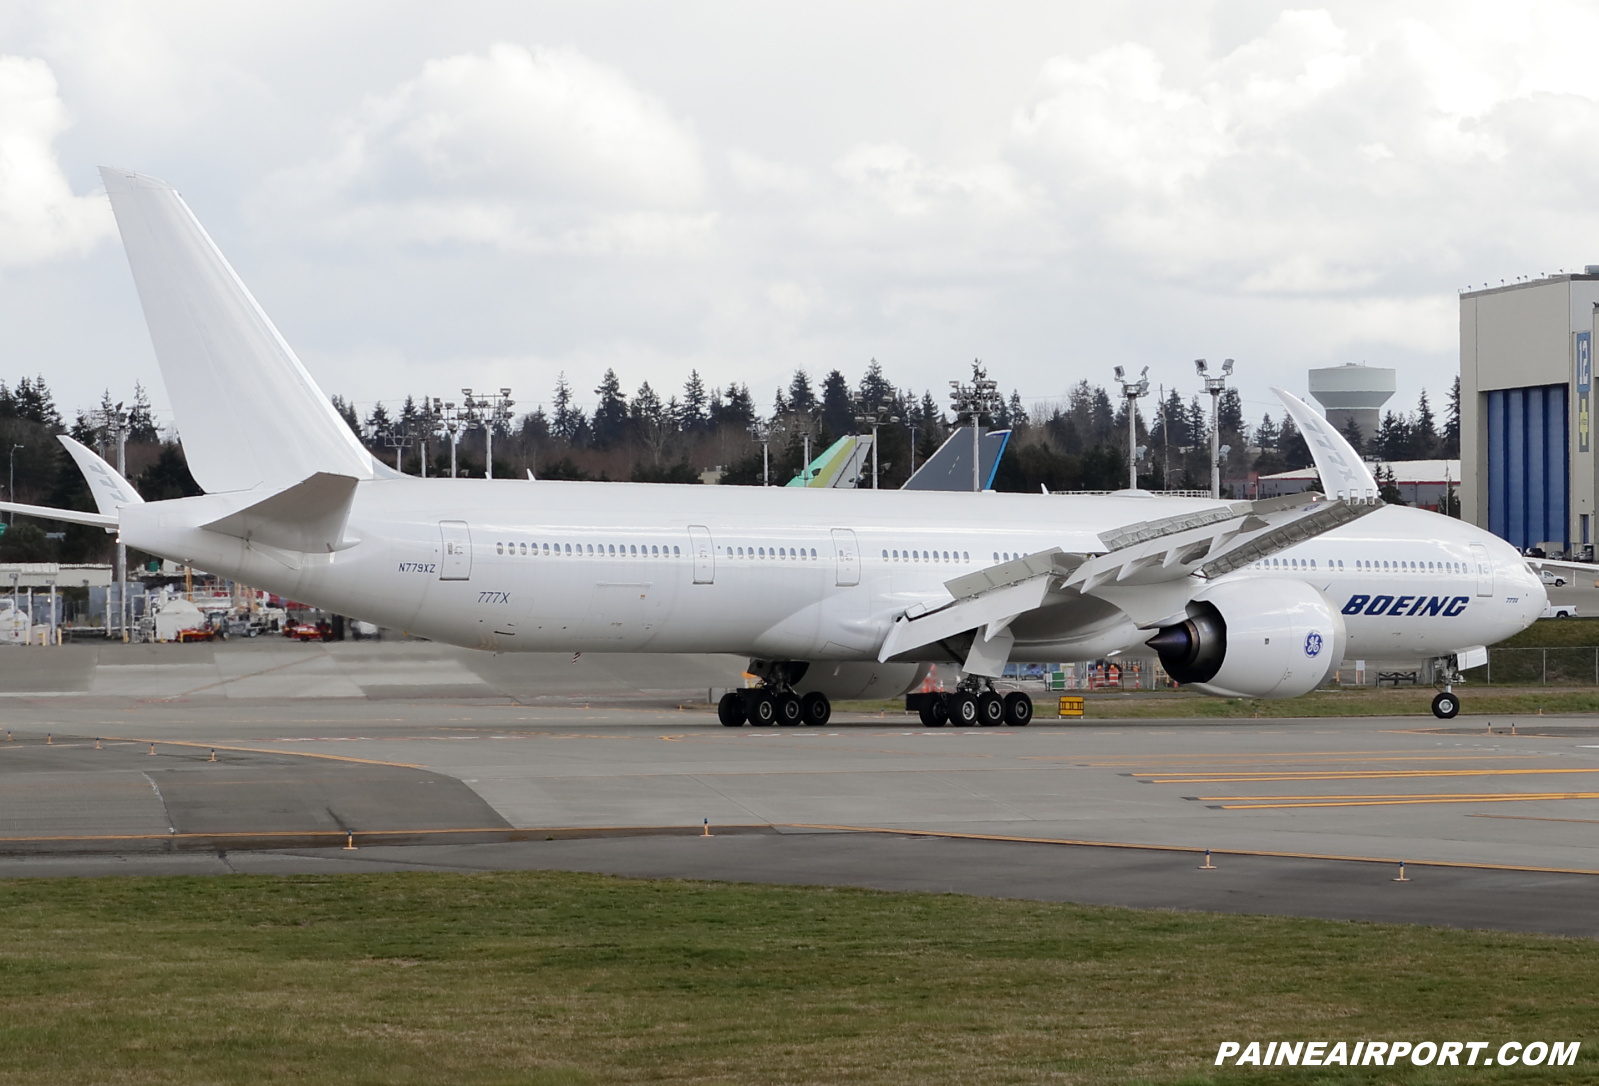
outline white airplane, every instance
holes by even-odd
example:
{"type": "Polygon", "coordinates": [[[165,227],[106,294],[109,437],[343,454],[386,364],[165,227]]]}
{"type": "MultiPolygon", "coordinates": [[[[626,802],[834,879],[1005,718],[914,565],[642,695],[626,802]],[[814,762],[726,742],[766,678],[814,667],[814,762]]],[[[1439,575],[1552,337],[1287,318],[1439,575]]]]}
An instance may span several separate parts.
{"type": "Polygon", "coordinates": [[[719,714],[725,725],[825,724],[834,697],[895,697],[916,686],[931,663],[958,663],[963,675],[957,690],[919,703],[925,724],[1026,725],[1033,711],[1026,694],[993,689],[1007,661],[1090,661],[1153,646],[1173,679],[1214,695],[1286,699],[1315,689],[1347,658],[1431,660],[1444,682],[1433,712],[1454,717],[1458,671],[1485,661],[1486,647],[1538,618],[1547,601],[1540,579],[1511,546],[1483,530],[1430,512],[1382,505],[1372,474],[1339,434],[1301,400],[1275,389],[1311,444],[1327,493],[1251,503],[1168,498],[1137,491],[1098,496],[734,487],[408,477],[386,467],[362,447],[171,185],[127,170],[102,170],[192,472],[205,495],[150,503],[92,451],[61,437],[92,486],[98,514],[1,503],[12,512],[107,527],[130,546],[352,617],[457,645],[498,652],[575,651],[748,654],[762,685],[724,697],[719,714]]]}

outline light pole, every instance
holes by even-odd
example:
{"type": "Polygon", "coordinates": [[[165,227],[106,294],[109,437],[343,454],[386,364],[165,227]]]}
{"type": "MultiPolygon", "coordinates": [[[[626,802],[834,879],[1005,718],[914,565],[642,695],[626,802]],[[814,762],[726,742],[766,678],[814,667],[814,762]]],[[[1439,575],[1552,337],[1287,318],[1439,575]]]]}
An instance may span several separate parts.
{"type": "Polygon", "coordinates": [[[1195,359],[1196,372],[1203,380],[1206,390],[1210,393],[1213,403],[1211,434],[1211,497],[1218,499],[1220,495],[1219,401],[1226,384],[1226,378],[1233,373],[1234,359],[1224,359],[1221,376],[1210,376],[1206,359],[1195,359]]]}
{"type": "Polygon", "coordinates": [[[983,413],[997,411],[998,404],[997,383],[987,377],[986,370],[978,362],[974,362],[972,383],[968,386],[956,381],[949,382],[952,388],[951,397],[957,418],[963,414],[970,415],[973,431],[973,492],[982,491],[980,446],[981,434],[980,420],[983,413]]]}
{"type": "Polygon", "coordinates": [[[1118,365],[1114,367],[1115,379],[1121,384],[1124,397],[1126,398],[1129,430],[1129,490],[1137,490],[1137,483],[1136,400],[1149,392],[1147,377],[1149,367],[1145,366],[1138,380],[1134,381],[1126,379],[1124,367],[1118,365]]]}
{"type": "Polygon", "coordinates": [[[854,420],[858,425],[870,425],[872,432],[872,490],[879,490],[878,430],[883,425],[900,422],[899,417],[887,415],[888,408],[879,405],[871,416],[856,416],[854,420]]]}
{"type": "MultiPolygon", "coordinates": [[[[11,502],[15,503],[16,498],[14,490],[14,477],[15,451],[27,447],[23,444],[12,444],[10,452],[10,470],[8,488],[8,497],[11,502]]],[[[13,511],[8,518],[8,524],[14,527],[15,514],[13,511]]]]}
{"type": "Polygon", "coordinates": [[[763,486],[770,486],[769,448],[769,443],[772,431],[770,423],[758,420],[749,424],[749,431],[754,438],[762,444],[763,450],[763,486]]]}
{"type": "MultiPolygon", "coordinates": [[[[116,441],[118,474],[126,478],[126,461],[125,452],[128,429],[126,416],[119,401],[110,411],[99,411],[100,428],[104,431],[109,431],[116,441]]],[[[118,617],[120,630],[124,641],[128,640],[128,624],[131,610],[127,595],[127,550],[119,531],[116,546],[116,578],[119,585],[118,617]]]]}

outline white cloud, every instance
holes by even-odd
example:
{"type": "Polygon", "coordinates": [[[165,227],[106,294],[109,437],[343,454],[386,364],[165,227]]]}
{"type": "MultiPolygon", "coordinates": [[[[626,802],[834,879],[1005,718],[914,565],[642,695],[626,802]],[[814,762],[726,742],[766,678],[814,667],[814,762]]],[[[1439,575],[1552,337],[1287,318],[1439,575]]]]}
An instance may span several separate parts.
{"type": "Polygon", "coordinates": [[[21,265],[84,252],[113,230],[110,206],[101,196],[75,197],[60,165],[54,145],[56,139],[70,124],[69,114],[58,95],[55,77],[45,60],[0,55],[0,265],[21,265]]]}
{"type": "MultiPolygon", "coordinates": [[[[1390,291],[1396,277],[1450,275],[1446,282],[1465,281],[1471,258],[1516,243],[1511,220],[1526,230],[1537,195],[1591,175],[1599,144],[1599,101],[1566,78],[1505,63],[1520,42],[1496,53],[1489,25],[1462,42],[1412,18],[1346,28],[1326,11],[1288,11],[1227,54],[1172,66],[1150,45],[1130,40],[1083,57],[1060,56],[1043,65],[1037,93],[1015,114],[1009,156],[1051,186],[1061,214],[1102,258],[1159,278],[1196,282],[1212,292],[1359,293],[1390,291]]],[[[1558,215],[1567,228],[1599,225],[1595,213],[1563,192],[1558,215]]],[[[1555,232],[1539,228],[1538,242],[1559,245],[1555,232]]]]}
{"type": "Polygon", "coordinates": [[[674,250],[703,234],[709,220],[700,207],[706,190],[702,156],[695,130],[617,72],[571,48],[526,47],[501,42],[485,50],[427,61],[417,76],[369,100],[340,125],[341,145],[336,155],[273,179],[311,203],[324,201],[343,232],[383,231],[397,239],[438,243],[453,241],[533,250],[636,251],[674,250]]]}

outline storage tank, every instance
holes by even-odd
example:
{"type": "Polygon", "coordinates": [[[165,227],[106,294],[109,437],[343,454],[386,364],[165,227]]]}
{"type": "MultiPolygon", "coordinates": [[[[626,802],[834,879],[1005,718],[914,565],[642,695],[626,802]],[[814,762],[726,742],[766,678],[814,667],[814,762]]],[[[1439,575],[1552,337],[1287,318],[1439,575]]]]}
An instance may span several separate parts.
{"type": "Polygon", "coordinates": [[[1357,425],[1364,441],[1370,441],[1378,431],[1380,407],[1396,392],[1396,369],[1373,367],[1360,363],[1350,363],[1340,366],[1309,370],[1309,392],[1323,407],[1330,423],[1342,432],[1351,420],[1357,425]]]}

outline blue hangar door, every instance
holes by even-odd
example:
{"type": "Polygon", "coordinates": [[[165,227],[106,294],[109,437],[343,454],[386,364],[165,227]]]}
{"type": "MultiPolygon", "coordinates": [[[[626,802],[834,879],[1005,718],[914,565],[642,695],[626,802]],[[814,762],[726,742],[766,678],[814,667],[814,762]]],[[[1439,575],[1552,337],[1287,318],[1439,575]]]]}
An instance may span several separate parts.
{"type": "Polygon", "coordinates": [[[1562,384],[1488,391],[1486,395],[1488,415],[1488,480],[1489,530],[1523,550],[1546,541],[1557,541],[1564,547],[1568,545],[1569,483],[1568,388],[1562,384]]]}

